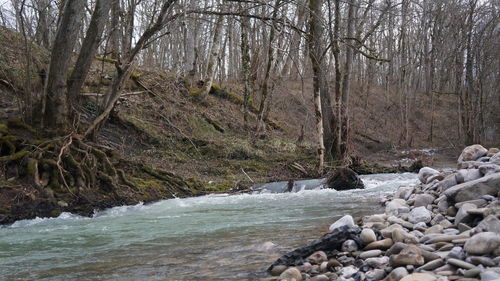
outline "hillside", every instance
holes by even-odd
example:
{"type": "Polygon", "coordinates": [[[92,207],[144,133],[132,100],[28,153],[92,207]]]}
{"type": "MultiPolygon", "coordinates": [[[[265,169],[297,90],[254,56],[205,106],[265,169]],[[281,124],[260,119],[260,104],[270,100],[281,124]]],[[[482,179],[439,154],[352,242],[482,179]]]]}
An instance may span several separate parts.
{"type": "MultiPolygon", "coordinates": [[[[39,216],[56,216],[65,210],[87,215],[95,210],[117,205],[152,201],[165,198],[199,195],[215,192],[236,192],[245,190],[254,183],[318,176],[314,173],[315,153],[311,78],[303,81],[281,81],[274,86],[270,116],[266,121],[267,130],[265,135],[255,136],[256,117],[252,112],[247,129],[243,119],[241,86],[238,81],[213,86],[209,96],[202,101],[196,96],[197,80],[158,70],[141,67],[135,70],[118,105],[96,139],[98,145],[118,167],[122,179],[127,187],[113,191],[64,188],[64,185],[32,187],[27,179],[31,172],[14,170],[7,164],[2,165],[0,202],[2,206],[0,222],[7,223],[18,219],[39,216]]],[[[20,35],[3,28],[0,33],[0,121],[2,128],[1,156],[9,154],[11,142],[22,146],[26,139],[36,139],[29,126],[20,121],[19,98],[27,82],[23,79],[27,60],[33,74],[29,84],[34,91],[40,91],[41,77],[47,63],[47,51],[31,43],[26,46],[20,35]],[[23,55],[27,47],[33,57],[23,55]]],[[[352,118],[355,144],[354,153],[364,159],[396,165],[398,159],[410,159],[422,158],[430,163],[438,155],[418,152],[404,153],[399,152],[398,118],[399,114],[397,92],[383,91],[375,87],[368,93],[355,85],[352,100],[352,118]]],[[[113,66],[105,60],[96,59],[83,91],[84,104],[80,110],[81,118],[95,115],[100,98],[110,80],[113,66]]],[[[452,108],[456,105],[454,99],[447,96],[436,97],[435,136],[432,147],[456,145],[453,135],[456,116],[452,108]]],[[[423,95],[413,101],[415,109],[412,116],[414,131],[413,147],[428,147],[427,137],[429,128],[430,97],[423,95]]],[[[41,178],[51,176],[48,168],[39,172],[41,178]]],[[[254,105],[259,103],[259,92],[255,91],[254,105]]]]}

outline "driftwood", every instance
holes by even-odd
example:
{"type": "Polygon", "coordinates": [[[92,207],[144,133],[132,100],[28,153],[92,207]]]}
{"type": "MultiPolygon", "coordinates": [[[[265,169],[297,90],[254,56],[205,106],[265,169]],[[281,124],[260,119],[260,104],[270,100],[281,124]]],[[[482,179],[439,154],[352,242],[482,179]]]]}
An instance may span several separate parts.
{"type": "Polygon", "coordinates": [[[352,239],[360,246],[364,246],[365,244],[359,240],[359,235],[362,230],[358,227],[352,227],[344,226],[334,230],[333,232],[319,239],[315,240],[308,245],[294,250],[282,256],[271,265],[266,271],[270,272],[274,266],[281,265],[295,266],[303,264],[310,255],[317,251],[322,251],[329,252],[340,249],[341,245],[347,240],[352,239]]]}

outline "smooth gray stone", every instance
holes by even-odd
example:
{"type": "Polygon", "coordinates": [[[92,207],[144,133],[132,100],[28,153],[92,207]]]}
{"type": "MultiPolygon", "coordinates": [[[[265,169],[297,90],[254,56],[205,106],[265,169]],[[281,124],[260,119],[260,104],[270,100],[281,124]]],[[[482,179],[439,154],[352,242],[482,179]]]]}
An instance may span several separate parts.
{"type": "Polygon", "coordinates": [[[452,258],[451,258],[447,260],[447,263],[455,266],[467,269],[472,269],[477,267],[472,264],[468,263],[464,261],[452,258]]]}

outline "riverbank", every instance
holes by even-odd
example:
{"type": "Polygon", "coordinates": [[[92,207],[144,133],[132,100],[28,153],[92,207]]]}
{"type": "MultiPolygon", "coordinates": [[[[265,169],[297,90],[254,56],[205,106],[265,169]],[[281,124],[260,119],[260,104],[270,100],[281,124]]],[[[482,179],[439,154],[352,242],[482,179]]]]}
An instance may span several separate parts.
{"type": "Polygon", "coordinates": [[[478,144],[464,149],[458,160],[458,171],[439,171],[426,167],[422,168],[419,173],[420,185],[400,187],[393,195],[384,198],[385,213],[355,218],[349,215],[343,217],[330,226],[329,231],[332,232],[306,246],[287,253],[269,267],[268,272],[273,276],[266,280],[357,281],[361,280],[408,281],[458,280],[465,281],[491,281],[500,279],[500,222],[498,218],[500,214],[500,204],[498,198],[500,191],[500,151],[494,148],[488,150],[478,144]]]}

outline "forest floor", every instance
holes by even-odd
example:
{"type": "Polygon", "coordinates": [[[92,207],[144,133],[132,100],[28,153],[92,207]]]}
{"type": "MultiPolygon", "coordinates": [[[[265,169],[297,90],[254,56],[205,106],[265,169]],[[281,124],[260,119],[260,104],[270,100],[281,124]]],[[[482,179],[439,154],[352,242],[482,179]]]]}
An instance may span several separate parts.
{"type": "MultiPolygon", "coordinates": [[[[1,163],[0,192],[0,223],[8,223],[18,219],[40,216],[57,216],[64,210],[90,215],[93,209],[167,198],[198,195],[217,192],[243,192],[255,183],[306,178],[320,175],[314,175],[315,160],[314,129],[311,99],[309,95],[310,82],[288,81],[287,88],[283,81],[275,85],[269,117],[266,122],[266,134],[255,135],[256,120],[255,107],[250,111],[248,124],[244,122],[241,89],[238,82],[215,86],[204,100],[197,96],[198,80],[156,70],[137,68],[127,84],[117,107],[97,138],[98,144],[112,151],[118,152],[127,177],[138,188],[134,190],[120,191],[109,197],[105,192],[92,192],[87,195],[96,203],[90,204],[68,195],[64,188],[36,190],[20,177],[11,175],[7,165],[1,163]],[[187,186],[164,186],[166,176],[182,179],[187,186]]],[[[423,141],[424,125],[416,119],[412,122],[420,125],[415,128],[413,146],[421,148],[404,151],[397,146],[399,136],[392,133],[398,124],[394,121],[398,113],[394,106],[396,97],[388,97],[387,93],[374,90],[368,102],[362,100],[361,93],[353,98],[354,153],[363,159],[389,166],[406,165],[419,158],[429,165],[451,166],[458,150],[451,148],[441,149],[439,143],[443,147],[450,147],[449,142],[437,136],[433,149],[421,149],[429,146],[423,141]]],[[[10,42],[0,46],[0,123],[9,128],[21,115],[18,109],[19,95],[25,81],[21,79],[23,72],[22,45],[15,46],[17,35],[1,30],[2,42],[10,42]]],[[[101,95],[110,82],[112,64],[102,60],[96,60],[83,91],[84,96],[83,113],[91,115],[96,113],[101,95]]],[[[32,65],[36,73],[43,70],[46,52],[34,47],[32,65]]],[[[6,143],[0,143],[0,158],[6,150],[6,143]]],[[[254,93],[254,104],[258,104],[258,93],[254,93]]],[[[436,118],[446,120],[447,116],[437,114],[436,118]]],[[[426,112],[415,111],[424,117],[426,112]]]]}

